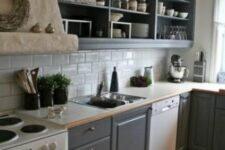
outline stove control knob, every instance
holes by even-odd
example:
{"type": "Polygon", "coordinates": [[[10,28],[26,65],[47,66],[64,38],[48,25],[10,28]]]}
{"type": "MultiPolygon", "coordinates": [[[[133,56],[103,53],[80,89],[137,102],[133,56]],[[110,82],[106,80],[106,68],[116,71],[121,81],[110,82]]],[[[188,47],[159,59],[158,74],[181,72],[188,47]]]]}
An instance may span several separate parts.
{"type": "Polygon", "coordinates": [[[57,144],[58,143],[54,142],[50,144],[49,145],[49,149],[52,150],[56,150],[57,148],[57,144]]]}
{"type": "Polygon", "coordinates": [[[48,146],[47,145],[43,145],[41,148],[41,150],[49,150],[48,146]]]}

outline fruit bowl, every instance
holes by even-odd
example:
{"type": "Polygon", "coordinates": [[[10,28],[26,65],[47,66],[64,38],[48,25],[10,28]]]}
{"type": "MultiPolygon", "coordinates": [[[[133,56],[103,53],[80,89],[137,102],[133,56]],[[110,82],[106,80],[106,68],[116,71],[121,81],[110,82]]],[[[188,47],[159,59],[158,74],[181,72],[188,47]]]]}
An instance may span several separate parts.
{"type": "Polygon", "coordinates": [[[141,76],[136,77],[135,75],[135,77],[131,77],[130,80],[131,86],[136,87],[147,87],[151,84],[151,80],[148,79],[148,78],[141,76]]]}

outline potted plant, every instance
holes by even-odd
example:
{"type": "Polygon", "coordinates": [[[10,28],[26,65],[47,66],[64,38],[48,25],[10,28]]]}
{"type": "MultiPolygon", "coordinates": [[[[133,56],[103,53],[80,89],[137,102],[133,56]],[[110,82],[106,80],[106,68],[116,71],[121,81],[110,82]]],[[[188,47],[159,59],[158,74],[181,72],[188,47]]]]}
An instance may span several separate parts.
{"type": "Polygon", "coordinates": [[[68,86],[70,85],[71,81],[71,80],[64,75],[59,73],[60,74],[57,74],[53,75],[53,79],[55,83],[54,96],[54,104],[66,104],[68,100],[68,86]]]}
{"type": "Polygon", "coordinates": [[[46,107],[53,106],[53,91],[55,87],[55,83],[53,79],[53,77],[49,76],[41,76],[43,77],[39,77],[37,82],[38,86],[38,90],[40,95],[40,101],[41,107],[46,107]]]}

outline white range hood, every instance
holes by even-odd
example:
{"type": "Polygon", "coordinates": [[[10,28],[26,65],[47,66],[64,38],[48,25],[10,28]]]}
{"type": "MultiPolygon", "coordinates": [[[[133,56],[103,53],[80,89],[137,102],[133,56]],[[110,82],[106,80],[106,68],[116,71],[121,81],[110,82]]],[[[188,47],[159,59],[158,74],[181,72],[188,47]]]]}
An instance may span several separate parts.
{"type": "Polygon", "coordinates": [[[30,0],[30,14],[27,24],[22,27],[15,32],[0,32],[0,55],[17,54],[34,54],[55,53],[65,53],[74,52],[78,50],[78,39],[76,35],[67,35],[64,31],[62,20],[57,0],[30,0]],[[29,30],[37,23],[43,28],[43,33],[30,33],[29,30]],[[44,33],[44,30],[50,22],[56,30],[55,34],[50,34],[44,33]]]}

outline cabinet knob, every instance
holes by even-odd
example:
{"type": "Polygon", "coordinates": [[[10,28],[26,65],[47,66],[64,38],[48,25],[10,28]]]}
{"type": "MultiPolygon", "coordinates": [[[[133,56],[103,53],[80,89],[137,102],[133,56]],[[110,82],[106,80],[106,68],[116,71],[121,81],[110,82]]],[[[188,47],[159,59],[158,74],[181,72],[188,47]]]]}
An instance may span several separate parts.
{"type": "Polygon", "coordinates": [[[58,143],[54,142],[50,144],[49,145],[49,149],[52,150],[56,150],[57,148],[57,144],[58,143]]]}
{"type": "Polygon", "coordinates": [[[91,127],[90,130],[91,131],[95,131],[96,128],[95,127],[91,127]]]}
{"type": "Polygon", "coordinates": [[[43,145],[41,148],[41,150],[49,150],[48,146],[47,145],[43,145]]]}

